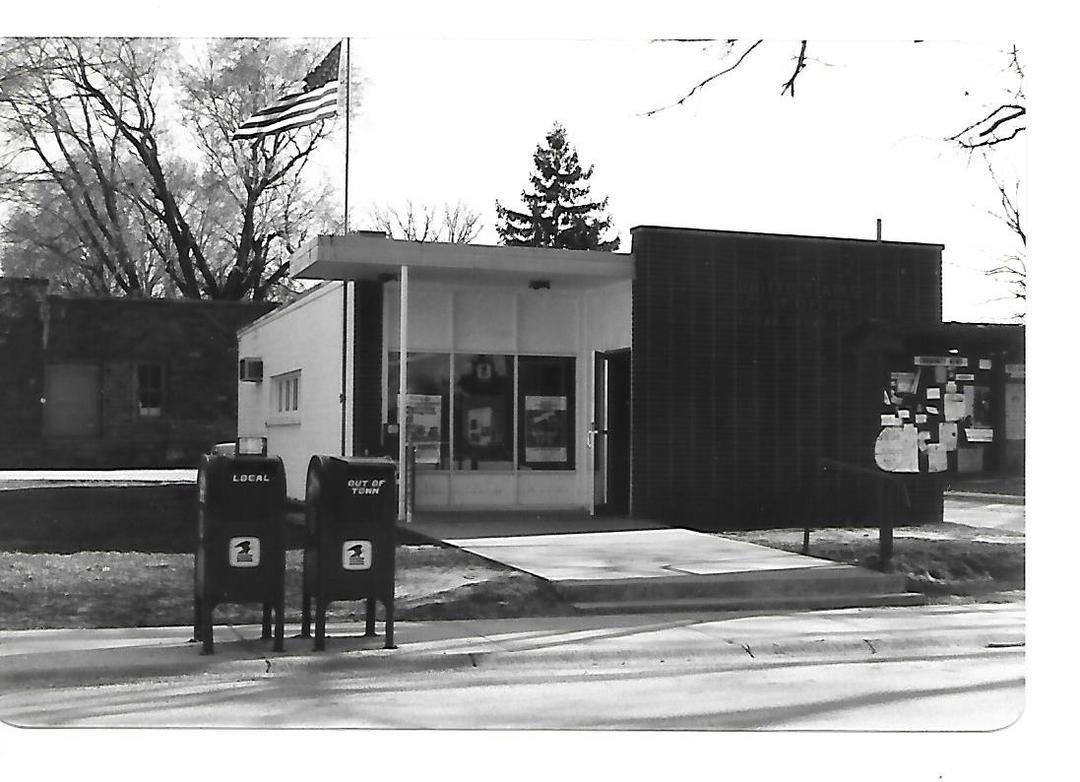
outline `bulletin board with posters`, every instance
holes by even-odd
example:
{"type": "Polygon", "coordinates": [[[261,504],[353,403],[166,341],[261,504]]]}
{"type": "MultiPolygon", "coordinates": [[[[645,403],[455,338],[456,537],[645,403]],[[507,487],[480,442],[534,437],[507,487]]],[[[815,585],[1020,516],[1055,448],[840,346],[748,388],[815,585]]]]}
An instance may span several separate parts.
{"type": "Polygon", "coordinates": [[[883,391],[879,433],[875,446],[875,461],[881,470],[897,473],[980,472],[983,467],[986,445],[994,442],[995,435],[991,377],[994,361],[988,357],[951,355],[913,355],[910,366],[898,367],[889,373],[887,385],[883,391]]]}

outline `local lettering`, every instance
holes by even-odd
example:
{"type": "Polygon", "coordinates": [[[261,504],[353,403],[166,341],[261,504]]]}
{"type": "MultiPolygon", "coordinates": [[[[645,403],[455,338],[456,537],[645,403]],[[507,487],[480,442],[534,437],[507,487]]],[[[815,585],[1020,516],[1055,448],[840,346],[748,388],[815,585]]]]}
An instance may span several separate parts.
{"type": "Polygon", "coordinates": [[[374,495],[378,494],[387,482],[387,479],[349,479],[346,484],[354,495],[374,495]]]}
{"type": "Polygon", "coordinates": [[[235,483],[263,483],[271,481],[271,476],[266,474],[234,474],[231,480],[235,483]]]}

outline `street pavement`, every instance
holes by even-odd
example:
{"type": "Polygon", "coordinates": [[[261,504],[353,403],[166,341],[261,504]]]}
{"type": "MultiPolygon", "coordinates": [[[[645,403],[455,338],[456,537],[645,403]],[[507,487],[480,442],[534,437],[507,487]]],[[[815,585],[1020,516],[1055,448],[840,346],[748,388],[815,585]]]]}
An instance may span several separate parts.
{"type": "Polygon", "coordinates": [[[954,497],[946,496],[944,506],[944,521],[968,526],[1022,533],[1025,533],[1025,505],[1021,502],[996,500],[993,495],[969,495],[962,497],[954,497]]]}
{"type": "Polygon", "coordinates": [[[363,638],[357,625],[330,626],[327,652],[315,653],[309,639],[287,638],[285,652],[273,653],[254,626],[218,629],[217,654],[201,656],[188,627],[0,632],[0,718],[14,726],[201,727],[542,728],[982,731],[1003,728],[1017,719],[1024,705],[1024,603],[837,610],[801,613],[603,616],[398,623],[396,651],[381,649],[382,638],[363,638]]]}

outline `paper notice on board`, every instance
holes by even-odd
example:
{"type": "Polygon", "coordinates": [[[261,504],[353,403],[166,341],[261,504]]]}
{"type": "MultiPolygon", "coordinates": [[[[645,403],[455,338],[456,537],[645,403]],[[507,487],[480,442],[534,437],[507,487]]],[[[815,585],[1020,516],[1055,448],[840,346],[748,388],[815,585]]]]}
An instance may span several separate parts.
{"type": "Polygon", "coordinates": [[[963,389],[964,407],[963,417],[966,418],[974,415],[976,391],[975,386],[968,386],[963,389]]]}
{"type": "Polygon", "coordinates": [[[567,458],[568,408],[566,396],[530,396],[525,396],[524,419],[525,457],[527,463],[552,463],[565,462],[567,458]]]}
{"type": "Polygon", "coordinates": [[[927,420],[927,415],[923,413],[917,413],[915,416],[915,420],[916,424],[925,424],[927,420]]]}
{"type": "Polygon", "coordinates": [[[900,419],[907,420],[911,418],[911,411],[907,409],[900,409],[898,412],[900,419]]]}
{"type": "Polygon", "coordinates": [[[967,374],[956,374],[956,380],[960,382],[974,382],[975,378],[974,374],[967,373],[967,374]]]}
{"type": "Polygon", "coordinates": [[[415,459],[418,464],[430,463],[435,464],[439,463],[441,450],[441,425],[442,397],[437,395],[406,394],[405,398],[406,412],[406,442],[415,447],[415,459]]]}
{"type": "Polygon", "coordinates": [[[946,384],[946,393],[956,393],[958,388],[956,382],[952,381],[948,381],[946,384]]]}
{"type": "Polygon", "coordinates": [[[917,431],[914,426],[905,426],[901,428],[893,427],[885,428],[879,433],[875,446],[875,461],[879,468],[888,472],[918,473],[918,448],[917,431]]]}
{"type": "Polygon", "coordinates": [[[988,370],[992,369],[992,359],[984,359],[980,358],[978,361],[978,368],[981,370],[988,370]]]}
{"type": "Polygon", "coordinates": [[[965,394],[947,393],[944,396],[944,416],[946,421],[959,421],[964,417],[965,411],[965,394]]]}
{"type": "Polygon", "coordinates": [[[881,414],[880,419],[880,425],[884,427],[887,426],[899,426],[901,422],[899,418],[895,415],[889,414],[881,414]]]}
{"type": "Polygon", "coordinates": [[[941,389],[938,387],[928,387],[926,391],[926,399],[940,399],[941,395],[941,389]]]}
{"type": "Polygon", "coordinates": [[[968,442],[975,443],[986,443],[993,442],[994,429],[980,428],[965,428],[965,436],[968,442]]]}
{"type": "Polygon", "coordinates": [[[947,423],[940,424],[939,429],[938,440],[948,452],[957,450],[958,430],[957,423],[947,423]]]}
{"type": "Polygon", "coordinates": [[[947,451],[942,443],[931,443],[927,445],[926,453],[928,464],[928,471],[932,473],[946,471],[948,466],[947,451]]]}

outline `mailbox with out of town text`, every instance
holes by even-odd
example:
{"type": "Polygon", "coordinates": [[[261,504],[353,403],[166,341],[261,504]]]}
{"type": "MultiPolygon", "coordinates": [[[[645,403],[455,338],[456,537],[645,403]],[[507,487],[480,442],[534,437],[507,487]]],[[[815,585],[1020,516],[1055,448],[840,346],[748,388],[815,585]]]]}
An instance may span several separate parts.
{"type": "Polygon", "coordinates": [[[281,651],[283,647],[285,542],[284,531],[286,484],[284,465],[279,457],[245,453],[238,448],[233,454],[210,454],[203,457],[198,472],[199,507],[198,512],[198,535],[195,560],[194,637],[203,644],[202,654],[213,653],[213,611],[217,605],[225,603],[261,603],[263,611],[262,639],[270,638],[270,611],[275,613],[274,650],[281,651]]]}
{"type": "Polygon", "coordinates": [[[302,637],[311,637],[311,602],[315,602],[315,650],[325,649],[325,619],[328,603],[340,600],[367,600],[365,636],[375,636],[376,601],[382,602],[385,613],[385,648],[395,648],[393,639],[397,501],[397,465],[388,458],[350,458],[314,455],[309,462],[306,487],[306,510],[307,538],[304,551],[302,637]]]}

